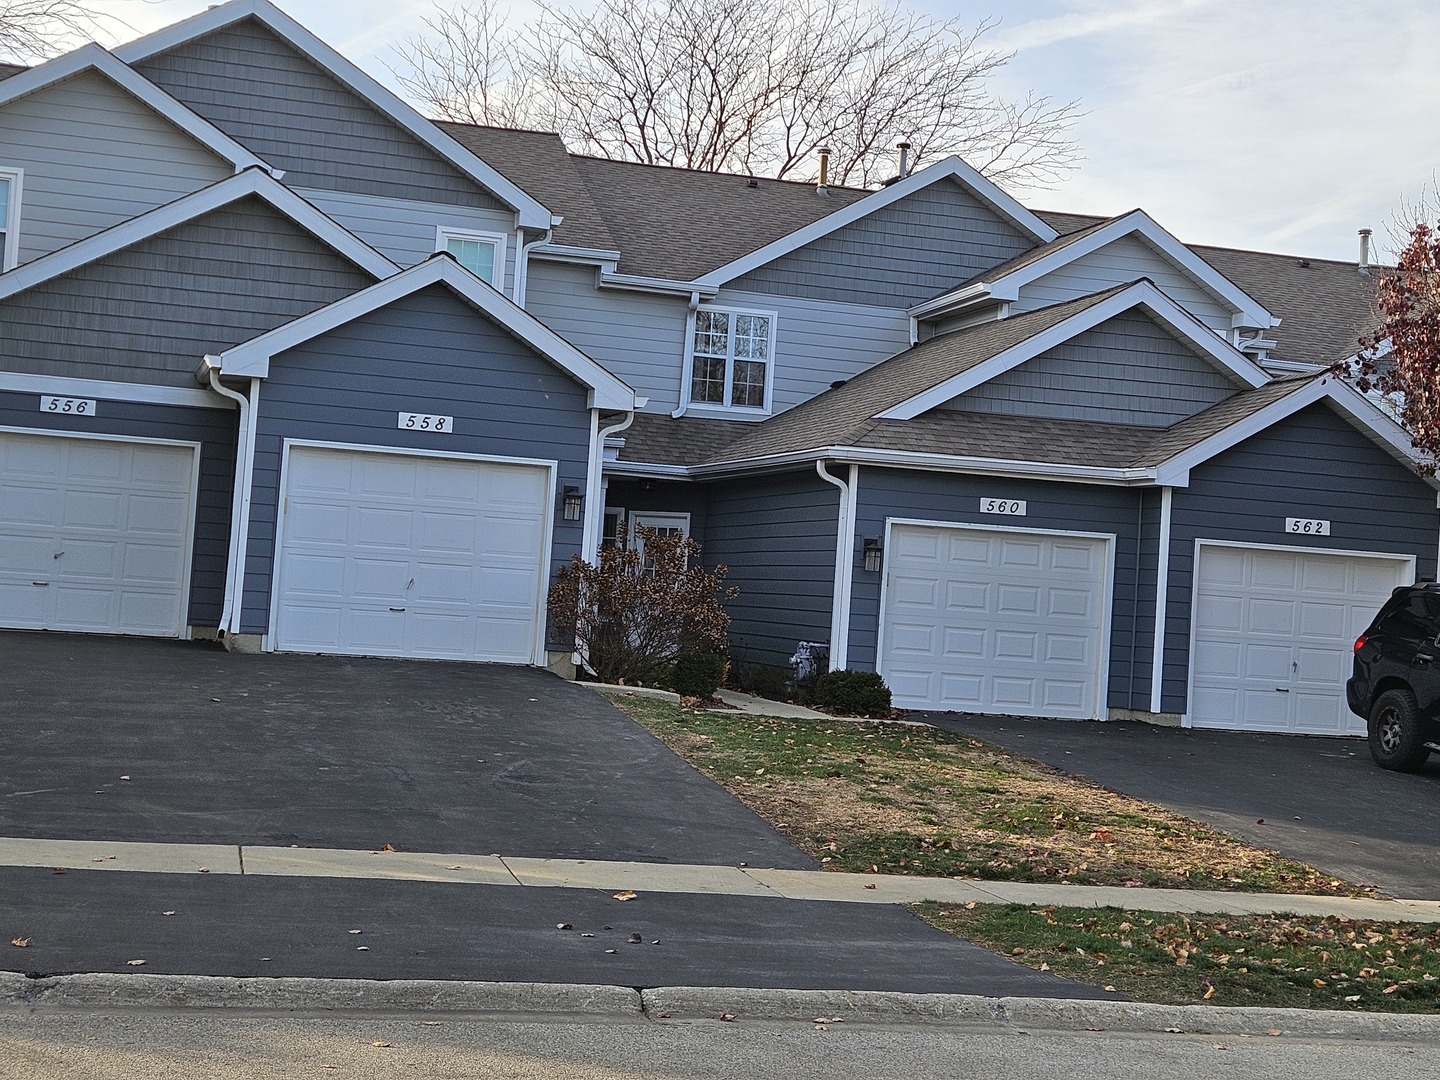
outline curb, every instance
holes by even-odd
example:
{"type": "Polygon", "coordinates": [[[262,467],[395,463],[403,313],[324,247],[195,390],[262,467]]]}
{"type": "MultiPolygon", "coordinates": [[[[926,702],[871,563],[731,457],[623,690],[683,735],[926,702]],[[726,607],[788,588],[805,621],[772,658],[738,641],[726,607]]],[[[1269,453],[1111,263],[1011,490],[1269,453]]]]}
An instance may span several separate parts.
{"type": "Polygon", "coordinates": [[[37,1007],[241,1009],[294,1011],[335,1010],[409,1010],[447,1012],[553,1013],[640,1018],[642,1005],[637,991],[619,986],[575,984],[465,982],[436,980],[377,981],[350,979],[291,978],[241,978],[185,975],[79,974],[32,979],[14,973],[0,972],[0,1004],[37,1007]]]}
{"type": "Polygon", "coordinates": [[[211,1009],[216,1010],[540,1014],[681,1021],[716,1020],[724,1014],[738,1021],[814,1021],[819,1017],[872,1024],[988,1026],[1012,1030],[1092,1030],[1230,1035],[1389,1038],[1440,1043],[1440,1016],[1267,1008],[1159,1005],[1111,1000],[1055,999],[865,991],[692,987],[665,987],[642,990],[610,985],[466,982],[433,980],[389,981],[85,973],[35,979],[0,971],[0,1007],[211,1009]]]}

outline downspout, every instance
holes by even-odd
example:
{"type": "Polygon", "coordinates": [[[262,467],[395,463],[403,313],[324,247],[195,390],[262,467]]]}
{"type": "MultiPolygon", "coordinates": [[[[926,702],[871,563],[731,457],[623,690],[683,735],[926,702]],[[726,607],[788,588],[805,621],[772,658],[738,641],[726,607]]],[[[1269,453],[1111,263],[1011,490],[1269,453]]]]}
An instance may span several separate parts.
{"type": "Polygon", "coordinates": [[[853,547],[858,481],[858,465],[850,465],[848,483],[829,473],[823,459],[816,461],[816,470],[821,479],[837,487],[840,493],[838,515],[834,581],[833,586],[829,661],[831,670],[842,670],[848,665],[848,646],[850,615],[849,609],[853,580],[853,547]]]}
{"type": "Polygon", "coordinates": [[[242,394],[223,385],[220,381],[220,358],[206,355],[202,366],[210,388],[217,393],[236,402],[239,413],[235,472],[232,495],[232,511],[225,591],[219,629],[222,637],[239,633],[250,506],[255,442],[254,415],[258,397],[259,379],[249,379],[249,394],[242,394]]]}
{"type": "Polygon", "coordinates": [[[1169,566],[1172,525],[1173,487],[1166,486],[1161,489],[1161,510],[1159,526],[1159,542],[1155,607],[1155,630],[1152,661],[1152,682],[1150,712],[1159,714],[1162,710],[1164,646],[1167,614],[1169,566]]]}
{"type": "MultiPolygon", "coordinates": [[[[595,436],[594,448],[589,465],[586,490],[586,513],[582,539],[582,558],[592,562],[597,560],[599,549],[599,536],[603,519],[604,503],[602,476],[605,440],[623,431],[633,424],[636,414],[634,408],[627,413],[624,420],[607,428],[599,429],[599,409],[593,411],[592,430],[595,436]]],[[[637,399],[637,408],[641,406],[641,401],[637,399]]]]}
{"type": "Polygon", "coordinates": [[[528,281],[528,263],[531,250],[536,247],[549,241],[552,236],[552,231],[548,230],[530,243],[524,243],[524,229],[517,229],[517,256],[513,294],[513,300],[517,307],[524,308],[528,281]]]}
{"type": "Polygon", "coordinates": [[[695,335],[695,321],[700,301],[700,295],[698,290],[691,292],[687,310],[686,338],[682,346],[682,363],[681,382],[679,388],[679,406],[670,414],[672,418],[679,418],[686,413],[689,403],[689,389],[691,374],[689,368],[693,367],[693,346],[695,335]],[[690,364],[684,363],[688,359],[690,364]]]}

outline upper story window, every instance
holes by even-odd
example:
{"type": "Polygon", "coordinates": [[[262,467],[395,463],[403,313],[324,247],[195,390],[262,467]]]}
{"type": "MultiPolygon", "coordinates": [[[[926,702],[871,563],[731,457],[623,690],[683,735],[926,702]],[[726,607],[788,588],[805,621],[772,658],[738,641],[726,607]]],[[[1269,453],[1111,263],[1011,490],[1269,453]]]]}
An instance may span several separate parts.
{"type": "Polygon", "coordinates": [[[438,231],[437,249],[449,252],[461,265],[497,289],[501,289],[505,260],[505,235],[479,232],[441,227],[438,231]]]}
{"type": "Polygon", "coordinates": [[[696,313],[691,349],[689,400],[691,405],[762,410],[769,408],[776,319],[773,313],[702,306],[696,313]]]}
{"type": "Polygon", "coordinates": [[[19,224],[22,170],[0,167],[0,253],[3,257],[3,265],[0,270],[10,270],[18,263],[19,224]]]}

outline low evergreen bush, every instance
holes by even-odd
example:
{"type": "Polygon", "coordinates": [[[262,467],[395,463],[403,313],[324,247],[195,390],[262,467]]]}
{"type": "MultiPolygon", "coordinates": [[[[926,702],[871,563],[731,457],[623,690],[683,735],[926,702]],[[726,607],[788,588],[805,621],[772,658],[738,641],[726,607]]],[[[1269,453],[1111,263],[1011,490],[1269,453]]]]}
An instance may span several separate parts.
{"type": "Polygon", "coordinates": [[[827,672],[819,676],[815,686],[813,701],[818,708],[840,714],[874,717],[885,717],[891,710],[891,693],[879,673],[847,669],[827,672]]]}
{"type": "Polygon", "coordinates": [[[723,654],[712,652],[687,652],[679,655],[670,673],[670,689],[684,697],[692,697],[707,700],[713,698],[726,676],[727,659],[723,654]]]}

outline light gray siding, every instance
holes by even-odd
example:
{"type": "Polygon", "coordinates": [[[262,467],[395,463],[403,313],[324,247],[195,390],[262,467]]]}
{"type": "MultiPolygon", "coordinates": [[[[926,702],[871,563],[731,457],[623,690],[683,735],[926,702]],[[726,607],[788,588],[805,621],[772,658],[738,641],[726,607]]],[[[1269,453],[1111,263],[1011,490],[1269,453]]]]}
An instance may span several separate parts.
{"type": "Polygon", "coordinates": [[[204,354],[218,352],[372,284],[374,280],[259,199],[246,198],[0,302],[0,329],[5,367],[21,372],[194,387],[194,372],[204,354]]]}
{"type": "Polygon", "coordinates": [[[276,167],[286,170],[285,182],[294,186],[499,208],[502,204],[456,168],[255,20],[244,20],[134,65],[141,73],[276,167]]]}
{"type": "Polygon", "coordinates": [[[710,486],[704,541],[705,564],[725,563],[730,570],[726,582],[739,590],[739,595],[725,604],[731,616],[730,636],[733,656],[742,664],[786,665],[799,641],[829,641],[839,492],[812,473],[748,478],[710,486]]]}
{"type": "Polygon", "coordinates": [[[211,409],[99,400],[95,414],[84,418],[40,413],[38,395],[0,390],[0,427],[73,433],[79,435],[114,435],[201,443],[201,455],[187,621],[191,627],[218,628],[223,604],[235,456],[236,410],[221,408],[211,409]]]}
{"type": "Polygon", "coordinates": [[[19,225],[19,262],[29,261],[204,187],[233,173],[233,167],[98,73],[87,72],[10,103],[0,110],[0,165],[24,169],[19,225]]]}
{"type": "Polygon", "coordinates": [[[943,179],[731,282],[735,289],[850,303],[904,308],[939,294],[1035,246],[1036,242],[956,183],[943,179]]]}
{"type": "Polygon", "coordinates": [[[1148,559],[1140,544],[1145,496],[1139,489],[865,468],[860,471],[852,595],[849,667],[870,670],[875,668],[882,573],[866,573],[859,558],[864,537],[884,537],[887,518],[1105,534],[1115,535],[1108,696],[1109,708],[1148,708],[1150,660],[1145,651],[1153,641],[1154,560],[1148,559]],[[1027,517],[1001,521],[978,512],[982,496],[1027,500],[1027,517]],[[1148,594],[1152,602],[1148,610],[1137,603],[1148,594]]]}
{"type": "Polygon", "coordinates": [[[684,352],[687,303],[684,298],[596,288],[596,268],[533,260],[529,267],[526,288],[526,308],[542,322],[635,389],[637,395],[650,397],[647,412],[673,412],[679,405],[679,381],[684,352]]]}
{"type": "Polygon", "coordinates": [[[723,289],[710,304],[772,312],[776,318],[776,341],[773,374],[773,413],[782,412],[828,389],[836,380],[846,380],[909,347],[909,318],[902,309],[820,301],[723,289]]]}
{"type": "MultiPolygon", "coordinates": [[[[524,347],[441,286],[417,293],[276,357],[261,391],[257,419],[256,459],[246,571],[243,628],[245,633],[267,633],[283,441],[291,438],[380,447],[557,461],[557,492],[569,483],[585,489],[590,425],[586,391],[557,368],[524,347]],[[401,411],[454,415],[454,434],[399,430],[396,415],[401,411]]],[[[553,538],[553,570],[580,550],[582,522],[566,522],[557,510],[553,538]]]]}
{"type": "Polygon", "coordinates": [[[1171,333],[1142,312],[1130,311],[1115,317],[952,400],[945,408],[962,411],[1167,427],[1232,396],[1242,385],[1234,375],[1224,372],[1180,342],[1171,333]]]}
{"type": "Polygon", "coordinates": [[[1012,306],[1015,313],[1036,309],[1097,292],[1122,283],[1148,278],[1192,315],[1223,337],[1229,338],[1231,312],[1210,292],[1143,241],[1133,236],[1124,236],[1021,288],[1018,301],[1012,306]]]}
{"type": "Polygon", "coordinates": [[[1323,403],[1313,405],[1191,471],[1190,486],[1174,490],[1164,662],[1163,710],[1185,713],[1188,676],[1192,585],[1197,538],[1305,548],[1415,555],[1417,575],[1434,577],[1440,518],[1433,489],[1323,403]],[[1286,517],[1330,519],[1330,536],[1298,536],[1283,531],[1286,517]]]}
{"type": "Polygon", "coordinates": [[[298,192],[344,227],[402,267],[413,266],[437,251],[438,227],[497,234],[505,238],[505,263],[503,280],[495,285],[512,297],[516,256],[515,218],[512,211],[469,207],[309,188],[298,192]]]}

